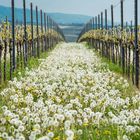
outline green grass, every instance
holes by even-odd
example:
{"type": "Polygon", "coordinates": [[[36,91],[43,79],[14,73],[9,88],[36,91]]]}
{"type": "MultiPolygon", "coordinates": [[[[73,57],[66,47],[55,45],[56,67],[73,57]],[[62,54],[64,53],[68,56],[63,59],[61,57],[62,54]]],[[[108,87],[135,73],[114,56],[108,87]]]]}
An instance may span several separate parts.
{"type": "MultiPolygon", "coordinates": [[[[83,127],[83,131],[84,133],[78,138],[76,139],[78,140],[82,139],[83,140],[115,140],[119,139],[118,136],[122,136],[121,137],[124,135],[124,131],[122,128],[120,131],[120,128],[114,125],[109,125],[101,124],[100,127],[96,127],[92,125],[91,126],[83,127]]],[[[127,97],[131,97],[137,94],[135,91],[138,90],[132,83],[130,79],[128,79],[127,75],[123,75],[123,69],[118,65],[114,63],[107,58],[103,56],[101,56],[101,54],[92,48],[90,47],[88,43],[84,42],[85,47],[94,51],[99,58],[100,58],[101,62],[107,64],[107,66],[109,69],[111,71],[117,74],[119,79],[121,77],[123,76],[125,80],[126,78],[129,84],[129,87],[127,89],[123,90],[121,89],[122,87],[122,85],[120,85],[116,88],[119,89],[121,92],[121,97],[125,99],[127,97]]],[[[136,133],[131,136],[132,140],[139,140],[140,136],[140,133],[136,133]]],[[[135,109],[133,108],[137,107],[132,104],[130,104],[130,109],[135,109]]],[[[130,66],[130,71],[131,69],[130,76],[132,73],[132,66],[130,66]]]]}
{"type": "MultiPolygon", "coordinates": [[[[35,59],[35,57],[31,57],[28,62],[27,64],[27,68],[30,70],[38,67],[40,63],[40,59],[44,59],[48,56],[50,51],[46,52],[41,53],[40,58],[36,57],[35,59]]],[[[25,74],[26,68],[21,68],[17,69],[13,74],[13,77],[20,78],[22,75],[22,77],[26,75],[25,74]],[[20,71],[21,75],[19,75],[19,73],[20,71]]]]}
{"type": "MultiPolygon", "coordinates": [[[[28,60],[27,67],[29,70],[37,68],[40,64],[40,59],[45,59],[47,56],[48,58],[48,56],[51,51],[50,49],[49,51],[41,53],[40,56],[40,58],[36,57],[37,58],[33,57],[32,57],[28,60]]],[[[14,73],[13,74],[13,78],[16,77],[17,79],[21,79],[20,78],[25,76],[26,68],[22,67],[23,68],[19,67],[21,68],[16,69],[14,73]],[[21,73],[19,76],[19,71],[21,73]]],[[[7,74],[7,81],[3,82],[0,86],[0,92],[5,88],[8,86],[8,82],[9,80],[8,79],[10,79],[10,75],[9,72],[10,68],[10,64],[8,62],[7,65],[8,63],[6,71],[7,74]]],[[[0,107],[4,105],[4,100],[3,102],[2,98],[0,98],[0,107]]]]}
{"type": "Polygon", "coordinates": [[[122,74],[123,72],[122,68],[119,66],[115,64],[108,59],[106,57],[102,56],[101,55],[98,51],[97,53],[95,49],[91,48],[87,42],[84,42],[85,47],[91,49],[93,49],[97,56],[101,58],[101,62],[106,63],[107,64],[109,69],[114,72],[119,73],[117,74],[122,74]]]}
{"type": "MultiPolygon", "coordinates": [[[[92,49],[101,60],[101,62],[107,64],[107,66],[109,69],[111,71],[117,74],[118,76],[118,78],[123,76],[128,82],[129,83],[129,87],[126,91],[122,91],[124,98],[127,96],[132,97],[130,96],[134,96],[134,94],[137,94],[133,91],[139,90],[132,84],[132,80],[128,79],[127,75],[125,74],[123,74],[123,70],[119,65],[114,63],[110,60],[104,56],[103,56],[98,52],[94,49],[90,47],[90,46],[87,42],[83,42],[83,44],[84,44],[86,48],[91,49],[92,49]]],[[[130,74],[131,75],[132,75],[132,64],[130,67],[130,74]]],[[[130,76],[130,78],[132,78],[131,76],[130,76]]]]}
{"type": "MultiPolygon", "coordinates": [[[[125,134],[124,130],[121,128],[117,127],[117,125],[110,125],[102,122],[102,123],[99,124],[101,125],[91,124],[90,121],[88,125],[88,123],[84,125],[80,126],[72,126],[75,127],[75,130],[79,130],[79,129],[83,130],[83,134],[75,137],[75,140],[116,140],[120,139],[121,140],[122,136],[125,134]],[[117,138],[119,135],[121,138],[117,138]]],[[[119,78],[121,73],[122,75],[122,69],[117,65],[109,61],[107,58],[103,57],[101,59],[102,62],[107,64],[109,69],[114,72],[117,73],[119,78]]],[[[37,67],[39,66],[40,62],[41,61],[37,58],[31,58],[28,62],[28,69],[38,68],[37,67]]],[[[19,69],[14,73],[14,77],[20,78],[20,77],[25,75],[25,69],[19,69]],[[21,72],[21,75],[17,74],[20,72],[21,72]]],[[[129,85],[131,86],[125,91],[122,91],[124,98],[130,95],[127,94],[131,93],[132,90],[133,92],[133,86],[129,85]]],[[[139,133],[135,133],[132,137],[133,140],[139,140],[140,135],[139,133]]],[[[60,139],[64,139],[63,130],[59,130],[61,131],[58,131],[58,136],[60,136],[60,139]]],[[[45,53],[42,53],[40,57],[42,59],[46,58],[49,54],[49,52],[45,53]]],[[[101,57],[100,54],[96,54],[100,57],[101,57]]],[[[1,105],[5,103],[0,102],[1,105]]],[[[120,87],[117,88],[121,88],[121,85],[120,87]]],[[[86,47],[88,47],[87,45],[86,47]]]]}
{"type": "MultiPolygon", "coordinates": [[[[38,67],[40,63],[38,62],[40,62],[39,59],[45,59],[49,54],[51,50],[50,51],[44,52],[40,54],[40,58],[36,57],[32,57],[28,60],[27,67],[29,70],[33,68],[37,68],[38,67]]],[[[7,79],[4,83],[3,79],[3,74],[2,76],[2,84],[0,86],[0,91],[7,87],[8,82],[10,78],[10,63],[8,60],[7,62],[6,75],[7,79]]],[[[12,78],[17,77],[15,78],[20,78],[22,75],[22,77],[26,75],[25,74],[26,69],[25,71],[26,67],[25,69],[23,65],[22,68],[20,65],[19,68],[16,69],[13,73],[12,78]],[[19,71],[21,73],[19,76],[19,71]]],[[[2,62],[2,74],[4,73],[3,64],[2,62]]],[[[23,61],[22,63],[24,63],[23,61]]]]}
{"type": "Polygon", "coordinates": [[[113,63],[106,58],[105,57],[101,57],[101,61],[107,63],[110,70],[119,74],[122,74],[123,72],[122,68],[119,66],[113,63]]]}
{"type": "MultiPolygon", "coordinates": [[[[95,53],[96,51],[96,55],[101,58],[101,60],[102,62],[107,64],[109,69],[112,71],[117,73],[118,74],[123,74],[123,70],[119,65],[114,63],[110,60],[104,56],[103,56],[93,48],[91,47],[90,46],[87,42],[83,42],[83,44],[84,44],[86,48],[94,50],[95,53]]],[[[130,65],[130,76],[132,73],[132,65],[130,65]]]]}

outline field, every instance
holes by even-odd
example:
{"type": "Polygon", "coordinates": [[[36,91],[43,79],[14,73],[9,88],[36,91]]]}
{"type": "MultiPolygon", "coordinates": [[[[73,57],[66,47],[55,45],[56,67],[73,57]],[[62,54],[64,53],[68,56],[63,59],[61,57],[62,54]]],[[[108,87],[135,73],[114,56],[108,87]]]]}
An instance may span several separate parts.
{"type": "Polygon", "coordinates": [[[69,42],[76,42],[77,39],[79,34],[80,34],[81,31],[83,27],[83,24],[60,24],[60,27],[65,35],[65,37],[68,43],[69,42]]]}
{"type": "Polygon", "coordinates": [[[26,69],[25,76],[18,79],[16,78],[12,81],[10,81],[8,87],[3,90],[0,95],[3,100],[0,116],[0,136],[2,140],[5,139],[11,140],[16,139],[21,140],[28,139],[33,140],[37,139],[42,140],[95,140],[139,140],[140,136],[140,94],[130,83],[116,72],[110,70],[110,65],[101,59],[99,57],[94,51],[89,49],[85,44],[68,43],[61,43],[45,58],[40,60],[40,64],[38,67],[31,70],[26,69]]]}

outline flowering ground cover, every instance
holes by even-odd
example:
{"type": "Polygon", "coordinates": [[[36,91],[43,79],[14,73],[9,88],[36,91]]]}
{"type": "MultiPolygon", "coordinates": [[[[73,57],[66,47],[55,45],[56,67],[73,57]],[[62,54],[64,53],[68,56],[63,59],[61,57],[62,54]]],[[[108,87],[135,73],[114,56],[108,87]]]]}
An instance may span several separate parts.
{"type": "Polygon", "coordinates": [[[0,110],[0,140],[37,140],[35,139],[44,140],[140,140],[140,93],[132,88],[128,81],[112,71],[110,71],[107,63],[103,63],[93,50],[88,49],[84,44],[68,43],[70,44],[62,43],[55,48],[46,59],[42,59],[38,68],[30,70],[27,69],[25,76],[19,79],[15,79],[9,83],[8,87],[3,90],[0,94],[0,98],[2,99],[2,106],[0,110]]]}

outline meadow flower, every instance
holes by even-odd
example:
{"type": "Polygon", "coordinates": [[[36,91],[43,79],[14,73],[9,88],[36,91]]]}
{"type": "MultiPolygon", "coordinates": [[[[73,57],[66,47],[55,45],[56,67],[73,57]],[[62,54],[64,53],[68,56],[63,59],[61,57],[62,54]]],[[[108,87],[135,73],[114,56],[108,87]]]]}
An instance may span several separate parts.
{"type": "Polygon", "coordinates": [[[68,137],[69,137],[73,138],[74,136],[74,132],[71,130],[66,130],[65,133],[67,136],[68,137]]]}
{"type": "Polygon", "coordinates": [[[25,129],[25,127],[21,125],[21,126],[18,127],[19,132],[23,132],[25,129]]]}
{"type": "Polygon", "coordinates": [[[135,126],[128,125],[127,127],[126,125],[126,132],[129,133],[135,133],[137,129],[135,126]]]}
{"type": "Polygon", "coordinates": [[[53,132],[49,132],[48,135],[48,137],[53,138],[54,137],[54,133],[53,132]]]}
{"type": "Polygon", "coordinates": [[[83,133],[84,132],[80,129],[77,131],[78,135],[82,135],[83,133]]]}
{"type": "MultiPolygon", "coordinates": [[[[92,131],[96,131],[96,128],[111,126],[110,135],[116,132],[116,128],[122,128],[124,135],[117,134],[121,140],[132,139],[129,134],[134,135],[140,130],[139,124],[140,122],[140,93],[134,91],[131,96],[127,94],[129,83],[123,78],[109,70],[107,65],[101,62],[100,58],[93,52],[83,46],[83,44],[65,44],[65,43],[57,46],[49,55],[46,59],[40,60],[40,64],[38,68],[31,70],[27,70],[25,76],[19,79],[15,78],[14,80],[9,82],[9,86],[0,93],[0,95],[5,102],[1,109],[0,120],[0,138],[6,139],[10,138],[11,133],[14,140],[15,139],[23,139],[36,140],[37,138],[40,140],[49,140],[57,138],[61,139],[62,134],[66,140],[80,139],[84,133],[84,129],[85,127],[91,136],[90,128],[94,127],[92,131]]],[[[99,131],[97,134],[100,135],[99,131]]]]}
{"type": "Polygon", "coordinates": [[[4,131],[1,135],[1,136],[3,139],[7,139],[8,138],[8,134],[5,132],[4,131]]]}
{"type": "Polygon", "coordinates": [[[127,135],[123,135],[123,140],[129,140],[129,139],[127,135]]]}

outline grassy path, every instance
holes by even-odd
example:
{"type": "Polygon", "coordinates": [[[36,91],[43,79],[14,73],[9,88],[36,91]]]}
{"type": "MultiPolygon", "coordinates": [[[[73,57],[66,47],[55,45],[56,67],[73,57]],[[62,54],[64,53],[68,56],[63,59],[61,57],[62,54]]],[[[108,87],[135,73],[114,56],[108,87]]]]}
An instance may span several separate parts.
{"type": "Polygon", "coordinates": [[[44,140],[132,140],[140,140],[140,93],[134,90],[127,81],[117,74],[109,70],[107,63],[103,63],[99,57],[91,50],[90,50],[83,44],[70,43],[68,44],[64,43],[57,46],[46,59],[42,59],[38,68],[30,70],[26,70],[25,77],[21,77],[18,81],[15,77],[14,81],[10,82],[7,88],[0,93],[0,96],[3,100],[3,105],[0,110],[0,140],[37,140],[35,139],[44,140]]]}

